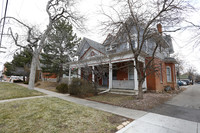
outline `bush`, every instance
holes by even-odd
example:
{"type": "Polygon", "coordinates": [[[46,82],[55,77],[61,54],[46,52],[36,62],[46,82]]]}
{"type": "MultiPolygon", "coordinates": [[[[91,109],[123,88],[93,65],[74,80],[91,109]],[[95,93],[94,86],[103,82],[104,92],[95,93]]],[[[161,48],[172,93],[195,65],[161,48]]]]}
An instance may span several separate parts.
{"type": "Polygon", "coordinates": [[[63,83],[59,84],[56,88],[56,90],[60,93],[68,93],[68,84],[63,83]]]}
{"type": "Polygon", "coordinates": [[[69,91],[70,95],[73,95],[81,97],[85,97],[94,95],[95,91],[93,88],[92,84],[88,82],[85,80],[83,80],[78,78],[74,78],[69,86],[69,91]]]}
{"type": "Polygon", "coordinates": [[[30,82],[26,81],[25,80],[24,84],[28,84],[30,82]]]}

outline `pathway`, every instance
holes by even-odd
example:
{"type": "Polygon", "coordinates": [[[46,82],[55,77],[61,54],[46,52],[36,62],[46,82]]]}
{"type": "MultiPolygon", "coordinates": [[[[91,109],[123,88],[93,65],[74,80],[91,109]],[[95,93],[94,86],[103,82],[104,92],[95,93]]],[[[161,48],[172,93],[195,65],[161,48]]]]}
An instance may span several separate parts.
{"type": "Polygon", "coordinates": [[[24,100],[38,98],[47,97],[47,95],[43,95],[45,96],[36,96],[28,97],[18,98],[8,99],[4,100],[0,100],[0,103],[11,102],[13,101],[24,100]]]}

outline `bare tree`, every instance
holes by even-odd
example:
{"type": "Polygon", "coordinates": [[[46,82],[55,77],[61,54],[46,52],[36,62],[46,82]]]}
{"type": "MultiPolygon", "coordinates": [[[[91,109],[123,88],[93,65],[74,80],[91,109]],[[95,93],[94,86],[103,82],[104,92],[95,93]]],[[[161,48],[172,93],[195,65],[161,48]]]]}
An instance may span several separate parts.
{"type": "Polygon", "coordinates": [[[143,99],[143,94],[142,85],[145,79],[151,68],[153,71],[155,66],[157,67],[157,65],[153,65],[154,63],[156,53],[159,47],[163,46],[165,42],[164,41],[162,35],[164,32],[171,31],[176,31],[180,29],[173,29],[173,27],[181,23],[184,18],[184,13],[193,8],[188,1],[184,0],[147,0],[149,1],[143,0],[112,0],[116,3],[109,8],[113,11],[110,15],[102,8],[102,13],[109,19],[107,19],[101,23],[105,26],[104,28],[107,32],[111,32],[112,35],[115,36],[113,41],[120,43],[123,43],[122,40],[128,42],[132,51],[135,62],[134,67],[136,68],[138,77],[138,90],[139,88],[138,98],[143,99]],[[146,46],[146,41],[149,40],[155,42],[155,43],[151,49],[151,51],[146,54],[143,52],[146,46]],[[147,60],[145,67],[141,68],[140,63],[140,55],[147,57],[152,57],[147,60]],[[163,27],[169,27],[164,30],[160,30],[159,33],[155,28],[157,24],[158,29],[160,29],[163,27]],[[135,46],[135,42],[132,42],[135,38],[137,46],[135,46]]]}
{"type": "Polygon", "coordinates": [[[192,67],[189,67],[187,71],[188,75],[188,79],[193,82],[192,83],[192,85],[195,81],[195,79],[196,73],[197,73],[195,68],[191,66],[192,67]]]}
{"type": "MultiPolygon", "coordinates": [[[[27,45],[30,49],[32,53],[32,58],[30,74],[30,78],[28,88],[30,89],[34,89],[34,86],[35,78],[37,63],[39,66],[39,56],[46,43],[45,44],[46,39],[50,33],[52,29],[53,24],[60,19],[62,19],[67,21],[75,27],[79,29],[83,29],[83,24],[82,20],[84,19],[82,15],[81,17],[74,8],[74,6],[76,2],[73,0],[63,1],[65,0],[49,0],[46,6],[46,11],[48,15],[48,22],[49,20],[46,30],[42,33],[38,31],[38,30],[33,27],[32,27],[13,17],[9,17],[3,18],[0,20],[6,19],[13,20],[21,25],[26,28],[27,33],[27,37],[26,40],[28,44],[27,45]]],[[[24,47],[26,46],[22,46],[19,41],[19,36],[16,32],[16,34],[14,34],[11,28],[9,28],[10,33],[12,38],[14,41],[15,45],[19,46],[20,47],[24,47]]]]}
{"type": "Polygon", "coordinates": [[[173,56],[176,60],[177,64],[176,68],[177,76],[177,77],[180,81],[180,76],[182,72],[183,74],[184,68],[184,63],[185,63],[183,59],[182,61],[181,57],[180,59],[177,54],[173,55],[173,56]]]}
{"type": "Polygon", "coordinates": [[[190,30],[192,35],[191,36],[190,41],[194,43],[193,48],[195,48],[199,47],[200,41],[200,24],[196,23],[186,20],[187,24],[186,29],[190,30]]]}

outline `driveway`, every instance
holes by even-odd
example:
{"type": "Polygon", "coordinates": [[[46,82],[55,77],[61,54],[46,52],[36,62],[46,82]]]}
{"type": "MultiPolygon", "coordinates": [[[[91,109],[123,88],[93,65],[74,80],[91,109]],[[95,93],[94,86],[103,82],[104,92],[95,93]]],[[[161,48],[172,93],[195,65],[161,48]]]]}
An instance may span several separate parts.
{"type": "Polygon", "coordinates": [[[173,98],[169,101],[164,104],[161,105],[153,109],[149,110],[151,112],[168,116],[179,118],[187,120],[196,122],[200,122],[200,85],[195,84],[197,85],[188,86],[186,90],[173,98]]]}

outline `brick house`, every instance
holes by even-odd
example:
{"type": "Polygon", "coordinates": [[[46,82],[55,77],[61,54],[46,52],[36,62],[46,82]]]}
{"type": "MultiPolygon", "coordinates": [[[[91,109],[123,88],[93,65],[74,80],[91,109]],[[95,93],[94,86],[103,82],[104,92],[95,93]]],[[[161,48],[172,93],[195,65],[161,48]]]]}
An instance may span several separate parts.
{"type": "MultiPolygon", "coordinates": [[[[106,39],[102,44],[84,37],[81,42],[77,51],[78,61],[70,62],[69,65],[69,84],[71,81],[71,72],[74,68],[78,68],[78,78],[84,78],[84,69],[91,68],[90,70],[94,70],[97,69],[97,67],[102,66],[103,73],[102,77],[97,79],[97,76],[94,71],[87,74],[88,80],[92,80],[94,82],[98,82],[99,85],[109,88],[109,90],[116,89],[125,90],[129,90],[138,91],[138,77],[136,69],[133,67],[134,61],[133,54],[128,43],[124,41],[120,43],[120,42],[116,43],[111,41],[114,36],[108,35],[106,39]]],[[[162,44],[160,45],[159,49],[157,49],[155,58],[153,63],[160,65],[159,72],[153,72],[146,77],[142,87],[146,90],[161,91],[166,87],[169,86],[172,88],[176,88],[176,80],[175,63],[176,63],[175,59],[170,57],[170,54],[174,53],[171,38],[169,35],[160,35],[160,40],[162,40],[162,44]]],[[[145,45],[142,50],[142,54],[139,57],[140,64],[141,68],[142,68],[150,57],[148,56],[151,52],[151,47],[153,47],[155,42],[149,40],[145,42],[145,45]]],[[[133,37],[134,44],[134,48],[137,48],[137,44],[133,37]]]]}

